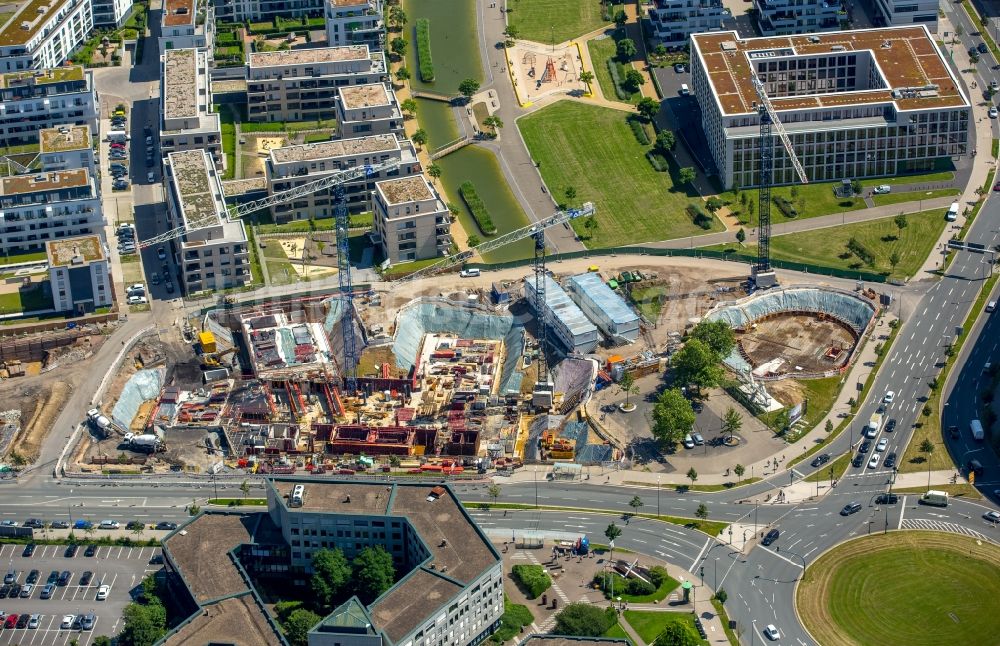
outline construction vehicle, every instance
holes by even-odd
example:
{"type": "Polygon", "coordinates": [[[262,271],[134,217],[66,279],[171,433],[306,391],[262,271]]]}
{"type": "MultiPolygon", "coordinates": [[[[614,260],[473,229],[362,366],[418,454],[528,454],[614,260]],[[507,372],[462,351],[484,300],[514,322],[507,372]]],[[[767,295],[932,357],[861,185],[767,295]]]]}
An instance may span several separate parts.
{"type": "Polygon", "coordinates": [[[201,360],[201,366],[203,370],[208,370],[220,367],[224,358],[238,351],[236,347],[233,347],[220,352],[209,354],[203,354],[201,360]]]}
{"type": "Polygon", "coordinates": [[[131,450],[147,452],[151,453],[156,452],[161,452],[165,450],[165,446],[161,439],[155,434],[138,434],[128,433],[124,436],[123,440],[131,450]]]}

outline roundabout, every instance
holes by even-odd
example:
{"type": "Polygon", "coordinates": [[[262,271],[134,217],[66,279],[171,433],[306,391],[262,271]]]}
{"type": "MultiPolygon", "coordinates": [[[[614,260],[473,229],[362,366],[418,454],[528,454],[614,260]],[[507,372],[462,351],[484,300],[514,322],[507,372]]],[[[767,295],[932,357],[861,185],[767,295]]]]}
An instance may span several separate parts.
{"type": "Polygon", "coordinates": [[[796,609],[801,621],[814,639],[825,646],[844,646],[898,644],[929,646],[947,643],[987,644],[995,642],[1000,629],[1000,616],[996,612],[996,600],[1000,594],[1000,549],[996,545],[961,535],[919,531],[906,531],[858,538],[838,545],[810,564],[795,592],[796,609]]]}

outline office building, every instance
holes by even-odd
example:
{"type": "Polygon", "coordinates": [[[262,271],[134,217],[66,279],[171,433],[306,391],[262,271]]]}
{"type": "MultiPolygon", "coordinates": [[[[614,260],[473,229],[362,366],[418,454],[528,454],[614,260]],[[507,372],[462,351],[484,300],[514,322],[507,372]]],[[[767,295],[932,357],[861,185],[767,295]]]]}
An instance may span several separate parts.
{"type": "Polygon", "coordinates": [[[765,36],[804,34],[837,30],[841,28],[842,20],[845,24],[848,16],[842,9],[840,0],[754,0],[754,6],[757,11],[757,21],[761,33],[765,36]]]}
{"type": "MultiPolygon", "coordinates": [[[[968,153],[968,133],[971,105],[926,27],[917,26],[836,32],[827,34],[740,40],[735,32],[693,35],[691,51],[692,88],[701,108],[702,124],[713,160],[726,188],[754,186],[759,182],[758,157],[759,122],[757,94],[750,80],[755,73],[762,83],[810,181],[828,181],[883,176],[930,170],[968,153]]],[[[799,182],[794,169],[780,141],[774,147],[774,184],[799,182]]]]}
{"type": "Polygon", "coordinates": [[[310,121],[335,119],[337,115],[334,104],[338,96],[337,88],[352,85],[365,85],[387,82],[385,58],[381,52],[371,53],[367,45],[289,50],[250,54],[247,69],[248,116],[250,121],[310,121]]]}
{"type": "Polygon", "coordinates": [[[385,30],[383,20],[383,4],[381,0],[326,0],[324,5],[326,22],[327,42],[328,46],[341,46],[359,44],[366,44],[373,50],[380,50],[384,48],[385,30]]]}
{"type": "MultiPolygon", "coordinates": [[[[545,314],[548,330],[554,334],[564,348],[570,352],[585,354],[593,351],[602,339],[597,328],[555,280],[546,274],[543,285],[545,314]]],[[[535,307],[536,290],[534,276],[529,276],[524,280],[526,298],[531,307],[535,307]]]]}
{"type": "Polygon", "coordinates": [[[171,228],[183,227],[188,231],[181,237],[174,240],[176,265],[180,268],[181,280],[185,294],[238,287],[247,283],[251,279],[246,232],[240,220],[230,220],[224,199],[222,186],[210,155],[204,149],[168,153],[164,165],[168,199],[168,214],[171,228]]]}
{"type": "Polygon", "coordinates": [[[655,0],[648,13],[654,39],[667,46],[685,44],[692,33],[718,31],[722,29],[723,7],[721,0],[655,0]]]}
{"type": "Polygon", "coordinates": [[[165,578],[178,606],[191,615],[164,638],[167,646],[190,646],[213,643],[231,643],[237,630],[241,646],[285,644],[255,585],[269,585],[273,592],[306,583],[311,575],[311,557],[317,550],[337,548],[350,560],[363,548],[379,546],[392,556],[398,582],[373,602],[365,605],[356,597],[350,598],[313,626],[308,635],[309,646],[469,646],[480,643],[498,627],[503,610],[503,572],[501,558],[449,488],[419,483],[371,483],[328,480],[267,479],[267,512],[204,512],[164,539],[165,578]]]}
{"type": "Polygon", "coordinates": [[[79,45],[83,43],[94,27],[91,0],[30,0],[21,5],[18,11],[0,30],[0,72],[8,72],[57,67],[63,64],[79,45]]]}
{"type": "Polygon", "coordinates": [[[272,20],[276,17],[289,18],[308,16],[309,17],[322,17],[324,0],[217,0],[213,3],[217,18],[229,22],[264,22],[272,20]]]}
{"type": "Polygon", "coordinates": [[[95,27],[99,27],[116,28],[122,26],[127,19],[132,15],[133,5],[133,0],[92,0],[92,4],[93,20],[95,27]]]}
{"type": "Polygon", "coordinates": [[[410,177],[380,181],[375,184],[373,235],[376,244],[380,245],[386,258],[391,264],[436,257],[445,254],[451,245],[450,226],[450,212],[443,202],[424,177],[420,175],[410,177]]]}
{"type": "Polygon", "coordinates": [[[939,0],[872,0],[875,15],[874,24],[882,26],[902,26],[916,24],[923,24],[927,26],[929,31],[933,33],[937,32],[939,5],[939,0]]]}
{"type": "Polygon", "coordinates": [[[40,130],[62,125],[88,125],[93,133],[98,133],[98,96],[91,73],[78,65],[51,69],[0,74],[0,146],[24,145],[37,143],[40,130]]]}
{"type": "Polygon", "coordinates": [[[214,28],[215,18],[214,9],[207,0],[164,0],[161,15],[161,31],[159,39],[159,51],[162,53],[172,49],[185,49],[198,48],[211,50],[214,46],[214,28]]]}
{"type": "Polygon", "coordinates": [[[113,302],[113,290],[110,274],[110,264],[100,235],[88,235],[49,241],[45,245],[49,269],[49,277],[55,311],[73,312],[76,316],[94,312],[97,308],[111,306],[113,302]]]}
{"type": "Polygon", "coordinates": [[[206,150],[212,155],[217,168],[222,170],[225,158],[221,148],[221,122],[218,114],[210,112],[211,96],[208,53],[202,50],[190,49],[171,49],[161,54],[161,109],[160,144],[163,155],[186,150],[206,150]]]}
{"type": "Polygon", "coordinates": [[[395,94],[387,84],[383,83],[365,85],[345,86],[338,88],[337,110],[340,136],[350,138],[359,137],[367,135],[391,133],[403,137],[403,118],[395,94]]]}
{"type": "MultiPolygon", "coordinates": [[[[265,167],[270,195],[322,179],[337,171],[393,160],[400,161],[397,170],[378,172],[369,177],[344,184],[348,207],[351,212],[371,211],[373,207],[370,197],[377,181],[393,177],[406,177],[421,173],[422,169],[412,142],[398,139],[394,135],[384,134],[365,137],[304,144],[271,149],[265,167]]],[[[297,219],[324,218],[333,216],[332,190],[324,190],[272,207],[272,214],[276,222],[281,223],[297,219]]]]}
{"type": "Polygon", "coordinates": [[[62,126],[41,130],[39,134],[39,162],[43,170],[48,171],[79,169],[85,169],[93,176],[97,176],[97,167],[91,132],[89,126],[62,126]]]}
{"type": "Polygon", "coordinates": [[[73,169],[12,176],[0,179],[0,253],[10,255],[42,251],[47,242],[83,235],[97,234],[105,224],[99,195],[94,178],[86,169],[73,169]]]}

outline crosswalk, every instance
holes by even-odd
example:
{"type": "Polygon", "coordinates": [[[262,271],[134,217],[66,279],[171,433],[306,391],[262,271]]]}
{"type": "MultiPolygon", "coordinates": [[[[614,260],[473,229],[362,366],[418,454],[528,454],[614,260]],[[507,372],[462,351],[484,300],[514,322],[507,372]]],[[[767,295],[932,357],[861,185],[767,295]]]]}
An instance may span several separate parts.
{"type": "Polygon", "coordinates": [[[904,529],[916,529],[940,531],[962,534],[975,538],[992,542],[993,539],[981,533],[958,524],[927,519],[907,519],[903,520],[901,527],[904,529]]]}

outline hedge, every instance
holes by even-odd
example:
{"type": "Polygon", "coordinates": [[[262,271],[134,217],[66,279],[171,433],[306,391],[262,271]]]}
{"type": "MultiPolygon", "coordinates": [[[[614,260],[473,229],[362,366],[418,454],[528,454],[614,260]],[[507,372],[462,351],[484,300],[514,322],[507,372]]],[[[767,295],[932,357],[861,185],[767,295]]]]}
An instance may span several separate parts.
{"type": "Polygon", "coordinates": [[[647,151],[646,156],[652,166],[657,172],[666,172],[669,168],[667,160],[659,153],[652,151],[647,151]]]}
{"type": "Polygon", "coordinates": [[[798,213],[792,203],[782,196],[775,196],[771,199],[778,207],[786,217],[793,219],[798,217],[798,213]]]}
{"type": "Polygon", "coordinates": [[[708,214],[699,206],[694,204],[690,204],[685,209],[695,225],[707,230],[711,228],[713,218],[708,214]]]}
{"type": "Polygon", "coordinates": [[[642,145],[646,146],[650,144],[650,141],[643,125],[637,118],[629,117],[627,120],[632,131],[638,142],[642,145]]]}
{"type": "Polygon", "coordinates": [[[495,235],[497,230],[491,219],[488,211],[485,205],[479,197],[474,185],[471,181],[466,181],[461,184],[459,188],[461,196],[473,215],[481,231],[486,235],[495,235]]]}
{"type": "Polygon", "coordinates": [[[416,33],[417,53],[419,72],[422,81],[427,82],[433,81],[435,76],[431,53],[430,36],[430,20],[424,18],[416,21],[416,33]]]}
{"type": "Polygon", "coordinates": [[[625,92],[625,91],[622,87],[622,80],[620,76],[618,63],[613,58],[609,58],[606,62],[614,85],[616,94],[619,100],[628,101],[631,95],[625,92]]]}
{"type": "Polygon", "coordinates": [[[512,569],[512,577],[519,585],[529,599],[533,599],[538,597],[548,589],[552,583],[550,578],[541,565],[514,565],[512,569]]]}

